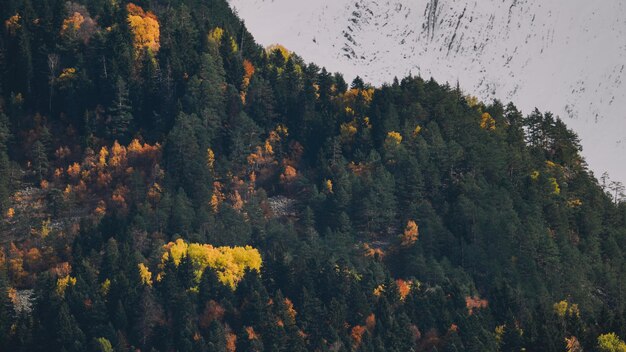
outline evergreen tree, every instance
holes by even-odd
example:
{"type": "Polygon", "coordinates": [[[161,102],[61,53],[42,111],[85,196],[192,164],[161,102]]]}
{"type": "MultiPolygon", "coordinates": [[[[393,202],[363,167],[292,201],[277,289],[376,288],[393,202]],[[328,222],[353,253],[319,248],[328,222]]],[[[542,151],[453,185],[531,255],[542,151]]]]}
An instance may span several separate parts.
{"type": "Polygon", "coordinates": [[[118,78],[115,86],[114,95],[114,99],[108,110],[109,116],[107,122],[107,130],[109,138],[113,140],[118,140],[123,143],[127,141],[129,129],[133,120],[132,109],[129,103],[129,94],[126,83],[122,78],[118,78]]]}

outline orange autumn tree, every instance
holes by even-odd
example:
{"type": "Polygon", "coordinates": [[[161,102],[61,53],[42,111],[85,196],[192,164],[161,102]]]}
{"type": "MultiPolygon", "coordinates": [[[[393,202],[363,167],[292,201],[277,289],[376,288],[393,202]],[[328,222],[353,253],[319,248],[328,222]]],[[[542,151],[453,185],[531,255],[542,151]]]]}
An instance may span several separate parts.
{"type": "Polygon", "coordinates": [[[467,296],[466,298],[465,296],[466,306],[469,315],[472,315],[475,310],[483,309],[488,307],[488,301],[477,296],[467,296]]]}
{"type": "Polygon", "coordinates": [[[401,236],[401,246],[405,248],[413,245],[418,240],[419,234],[419,228],[416,222],[412,220],[409,220],[403,234],[401,236]]]}
{"type": "Polygon", "coordinates": [[[92,36],[99,30],[97,23],[90,15],[86,7],[77,3],[69,2],[66,5],[66,9],[68,16],[63,21],[60,32],[61,36],[74,40],[75,39],[80,39],[86,44],[92,36]]]}
{"type": "Polygon", "coordinates": [[[127,4],[128,18],[128,22],[131,28],[133,36],[133,42],[136,52],[139,53],[144,49],[148,49],[154,53],[158,51],[160,47],[160,26],[157,17],[150,11],[146,12],[140,7],[132,3],[127,4]]]}
{"type": "Polygon", "coordinates": [[[98,153],[90,149],[86,150],[84,158],[81,162],[74,162],[64,167],[57,168],[54,173],[53,184],[56,188],[65,190],[64,194],[66,198],[75,200],[79,202],[83,201],[93,208],[94,216],[104,216],[108,209],[118,211],[125,211],[131,203],[131,179],[135,176],[140,175],[148,191],[147,198],[154,206],[160,200],[161,190],[159,183],[163,177],[163,172],[158,164],[161,158],[161,148],[159,144],[151,145],[135,139],[127,146],[120,145],[116,140],[111,147],[102,146],[98,153]]]}
{"type": "Polygon", "coordinates": [[[251,79],[255,72],[255,68],[254,65],[248,60],[246,58],[243,62],[244,74],[242,82],[241,93],[240,92],[242,103],[245,104],[246,102],[247,91],[250,84],[251,79]]]}

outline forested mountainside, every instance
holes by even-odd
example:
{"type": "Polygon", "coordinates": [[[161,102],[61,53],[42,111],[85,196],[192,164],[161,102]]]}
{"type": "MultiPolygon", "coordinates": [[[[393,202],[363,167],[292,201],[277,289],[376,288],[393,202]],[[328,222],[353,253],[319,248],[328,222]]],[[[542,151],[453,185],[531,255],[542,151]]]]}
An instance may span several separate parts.
{"type": "Polygon", "coordinates": [[[376,88],[357,78],[348,84],[340,74],[331,74],[280,46],[261,48],[223,0],[82,0],[3,0],[1,4],[0,92],[0,351],[623,351],[626,347],[626,282],[622,279],[626,261],[621,251],[626,245],[626,210],[619,185],[592,177],[581,155],[578,137],[560,120],[538,110],[525,117],[511,104],[482,102],[459,89],[411,76],[376,88]]]}
{"type": "Polygon", "coordinates": [[[505,101],[514,101],[517,107],[526,114],[537,108],[551,111],[562,118],[580,136],[584,149],[583,154],[597,176],[607,171],[615,179],[626,183],[626,79],[626,2],[619,0],[588,1],[584,0],[354,0],[229,0],[260,44],[279,43],[295,51],[305,59],[343,73],[348,81],[358,75],[373,83],[391,82],[394,76],[418,75],[454,85],[459,81],[460,88],[488,102],[495,98],[505,101]]]}

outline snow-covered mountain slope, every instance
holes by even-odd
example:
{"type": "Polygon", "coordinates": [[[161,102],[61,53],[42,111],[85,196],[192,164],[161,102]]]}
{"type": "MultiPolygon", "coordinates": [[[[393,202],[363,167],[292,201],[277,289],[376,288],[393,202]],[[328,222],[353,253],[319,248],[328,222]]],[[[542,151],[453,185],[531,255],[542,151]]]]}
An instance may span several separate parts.
{"type": "Polygon", "coordinates": [[[358,74],[373,84],[381,84],[410,73],[452,84],[458,83],[465,92],[487,101],[497,98],[505,102],[512,101],[527,114],[536,107],[543,111],[551,111],[566,121],[582,138],[585,157],[598,178],[606,170],[613,179],[626,180],[626,2],[622,0],[413,0],[409,1],[365,0],[229,0],[255,36],[263,44],[281,43],[307,60],[343,73],[348,80],[358,74]]]}

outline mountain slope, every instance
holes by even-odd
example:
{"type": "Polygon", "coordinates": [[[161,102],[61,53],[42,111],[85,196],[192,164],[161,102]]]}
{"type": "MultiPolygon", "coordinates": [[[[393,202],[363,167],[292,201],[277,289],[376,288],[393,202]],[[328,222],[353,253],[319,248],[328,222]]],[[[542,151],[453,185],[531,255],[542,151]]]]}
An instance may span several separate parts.
{"type": "Polygon", "coordinates": [[[494,98],[514,102],[527,114],[535,108],[552,111],[565,120],[581,137],[586,158],[597,177],[606,170],[615,178],[626,180],[626,144],[624,138],[626,95],[624,87],[626,48],[626,5],[618,0],[595,2],[582,1],[498,0],[477,1],[467,0],[421,0],[409,2],[370,0],[346,1],[258,0],[229,0],[260,42],[266,45],[278,41],[305,58],[346,74],[348,78],[359,75],[376,85],[410,73],[460,85],[463,90],[488,101],[494,98]]]}

